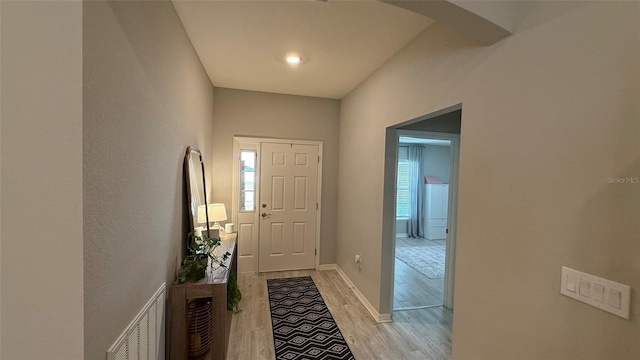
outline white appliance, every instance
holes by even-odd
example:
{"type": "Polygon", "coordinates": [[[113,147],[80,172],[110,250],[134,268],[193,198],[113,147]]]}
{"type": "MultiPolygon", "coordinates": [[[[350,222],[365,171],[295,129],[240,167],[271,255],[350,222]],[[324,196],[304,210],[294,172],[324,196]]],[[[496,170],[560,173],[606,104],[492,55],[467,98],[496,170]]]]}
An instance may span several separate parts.
{"type": "Polygon", "coordinates": [[[446,239],[447,220],[448,208],[448,198],[449,184],[426,184],[426,195],[425,230],[426,232],[425,237],[430,240],[446,239]]]}

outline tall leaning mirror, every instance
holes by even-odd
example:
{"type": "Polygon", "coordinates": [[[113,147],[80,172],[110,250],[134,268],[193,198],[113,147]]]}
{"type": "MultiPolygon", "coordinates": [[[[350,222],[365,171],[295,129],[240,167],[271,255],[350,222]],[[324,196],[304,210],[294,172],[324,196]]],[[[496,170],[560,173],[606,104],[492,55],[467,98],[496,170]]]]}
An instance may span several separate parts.
{"type": "Polygon", "coordinates": [[[208,207],[206,201],[206,184],[204,166],[201,152],[196,148],[189,146],[186,151],[184,162],[184,170],[185,174],[187,198],[190,229],[191,233],[196,236],[200,236],[204,235],[209,238],[209,220],[208,207]]]}

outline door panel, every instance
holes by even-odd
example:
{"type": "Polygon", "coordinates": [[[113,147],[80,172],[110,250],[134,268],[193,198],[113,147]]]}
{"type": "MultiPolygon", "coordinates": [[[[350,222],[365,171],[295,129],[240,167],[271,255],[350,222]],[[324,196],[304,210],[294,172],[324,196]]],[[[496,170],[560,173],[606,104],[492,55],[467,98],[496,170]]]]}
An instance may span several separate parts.
{"type": "Polygon", "coordinates": [[[243,256],[248,256],[252,255],[251,251],[253,244],[253,240],[254,228],[253,230],[254,224],[241,224],[238,228],[238,256],[242,257],[243,256]]]}
{"type": "Polygon", "coordinates": [[[270,250],[269,255],[283,255],[283,242],[284,232],[283,228],[285,224],[281,223],[272,222],[266,226],[270,226],[270,240],[269,238],[270,243],[269,250],[270,250]]]}
{"type": "Polygon", "coordinates": [[[285,178],[280,176],[272,176],[271,196],[272,208],[274,210],[284,210],[284,204],[285,182],[285,178]]]}
{"type": "Polygon", "coordinates": [[[260,204],[258,208],[260,212],[259,247],[259,271],[271,271],[309,269],[315,267],[315,256],[316,212],[318,177],[318,163],[319,147],[315,145],[308,145],[285,143],[262,143],[261,148],[260,204]]]}
{"type": "Polygon", "coordinates": [[[299,211],[303,211],[307,210],[307,196],[308,192],[307,183],[307,177],[295,177],[294,182],[294,209],[299,211]]]}
{"type": "Polygon", "coordinates": [[[306,223],[293,223],[293,254],[304,254],[304,249],[306,237],[306,223]]]}

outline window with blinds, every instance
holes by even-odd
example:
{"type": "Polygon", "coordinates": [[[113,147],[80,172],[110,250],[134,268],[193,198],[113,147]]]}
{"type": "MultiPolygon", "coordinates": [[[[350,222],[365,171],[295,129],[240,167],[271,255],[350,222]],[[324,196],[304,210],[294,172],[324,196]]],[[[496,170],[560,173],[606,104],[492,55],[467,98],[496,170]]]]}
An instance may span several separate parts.
{"type": "Polygon", "coordinates": [[[399,160],[398,164],[397,175],[397,184],[396,189],[397,193],[396,200],[396,219],[401,220],[408,220],[410,213],[410,195],[409,184],[410,162],[407,160],[399,160]]]}

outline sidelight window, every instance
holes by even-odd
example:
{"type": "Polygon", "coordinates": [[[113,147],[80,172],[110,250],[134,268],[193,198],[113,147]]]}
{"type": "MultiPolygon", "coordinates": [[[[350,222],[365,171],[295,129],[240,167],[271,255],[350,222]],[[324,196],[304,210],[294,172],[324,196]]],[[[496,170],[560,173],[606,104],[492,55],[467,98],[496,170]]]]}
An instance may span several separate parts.
{"type": "Polygon", "coordinates": [[[256,150],[242,150],[240,153],[240,160],[241,164],[240,169],[240,212],[253,212],[255,209],[255,202],[256,192],[255,188],[256,172],[256,150]]]}

